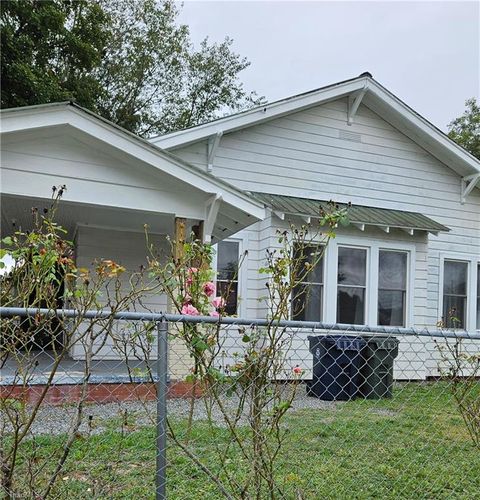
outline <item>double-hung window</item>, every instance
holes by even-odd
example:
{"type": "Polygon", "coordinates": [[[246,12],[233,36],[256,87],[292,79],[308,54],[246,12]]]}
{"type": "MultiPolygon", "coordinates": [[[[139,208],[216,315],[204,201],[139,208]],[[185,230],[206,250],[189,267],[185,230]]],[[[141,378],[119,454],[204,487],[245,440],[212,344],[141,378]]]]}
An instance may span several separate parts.
{"type": "Polygon", "coordinates": [[[338,246],[337,294],[337,322],[347,324],[365,324],[366,292],[367,264],[367,249],[338,246]]]}
{"type": "Polygon", "coordinates": [[[443,274],[443,307],[442,316],[444,325],[448,328],[465,328],[466,323],[467,301],[468,262],[451,260],[445,260],[443,274]]]}
{"type": "Polygon", "coordinates": [[[228,316],[237,314],[238,308],[238,282],[239,260],[239,242],[231,241],[220,241],[217,246],[217,280],[216,285],[218,295],[222,296],[226,301],[225,312],[228,316]]]}
{"type": "Polygon", "coordinates": [[[378,281],[378,325],[385,326],[405,326],[406,310],[407,270],[407,252],[384,250],[379,250],[378,281]]]}
{"type": "Polygon", "coordinates": [[[297,283],[292,292],[292,319],[299,321],[322,321],[323,296],[324,278],[324,265],[322,253],[324,248],[317,246],[302,246],[294,249],[294,260],[296,279],[297,283]]]}

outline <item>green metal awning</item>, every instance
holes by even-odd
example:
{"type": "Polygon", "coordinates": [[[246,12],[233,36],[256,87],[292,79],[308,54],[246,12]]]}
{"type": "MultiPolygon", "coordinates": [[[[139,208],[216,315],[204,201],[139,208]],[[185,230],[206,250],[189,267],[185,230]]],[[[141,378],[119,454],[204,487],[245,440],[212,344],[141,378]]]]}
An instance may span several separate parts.
{"type": "MultiPolygon", "coordinates": [[[[387,232],[394,228],[401,229],[413,235],[414,231],[424,231],[435,234],[451,230],[449,228],[420,213],[363,206],[351,205],[348,209],[348,217],[350,224],[364,230],[365,226],[375,226],[387,232]]],[[[252,192],[251,194],[261,201],[277,215],[281,218],[287,216],[297,216],[305,219],[320,217],[320,207],[327,205],[326,201],[280,195],[252,192]]],[[[340,208],[348,206],[345,204],[338,204],[340,208]]]]}

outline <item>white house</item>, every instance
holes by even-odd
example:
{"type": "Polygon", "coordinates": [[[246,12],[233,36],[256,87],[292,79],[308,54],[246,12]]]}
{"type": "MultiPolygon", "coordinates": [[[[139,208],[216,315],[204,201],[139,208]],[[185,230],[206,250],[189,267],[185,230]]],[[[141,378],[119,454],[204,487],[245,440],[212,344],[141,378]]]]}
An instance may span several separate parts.
{"type": "MultiPolygon", "coordinates": [[[[379,325],[433,328],[449,309],[456,307],[462,326],[470,331],[480,330],[480,162],[374,80],[369,74],[146,141],[69,102],[3,110],[1,114],[1,231],[3,236],[18,227],[29,228],[29,207],[47,205],[52,185],[68,185],[59,220],[75,243],[77,266],[87,266],[96,258],[113,258],[132,270],[146,261],[143,225],[148,224],[159,245],[165,244],[165,235],[174,236],[180,226],[186,231],[203,225],[203,238],[217,244],[218,288],[232,280],[231,270],[245,250],[249,254],[231,288],[228,311],[247,318],[265,318],[265,278],[258,274],[267,250],[276,246],[275,230],[287,228],[288,221],[301,223],[318,215],[319,203],[332,199],[340,203],[352,203],[349,227],[339,229],[337,237],[329,246],[310,286],[307,307],[295,319],[373,326],[379,325]]],[[[437,351],[431,341],[411,338],[403,340],[396,368],[397,378],[422,378],[438,375],[437,351]]],[[[297,330],[288,363],[309,369],[312,365],[304,330],[297,330]]],[[[150,309],[165,310],[166,297],[153,296],[145,303],[150,309]]],[[[109,360],[118,356],[109,345],[100,353],[109,360]]]]}
{"type": "MultiPolygon", "coordinates": [[[[463,327],[470,331],[480,330],[480,162],[376,81],[367,72],[358,77],[184,130],[152,138],[151,142],[196,167],[198,171],[224,181],[262,201],[269,209],[267,218],[253,224],[218,244],[218,269],[221,277],[243,251],[248,250],[248,260],[239,272],[236,296],[230,296],[230,310],[243,317],[263,318],[266,309],[258,299],[265,295],[265,280],[258,272],[267,249],[276,246],[275,230],[287,227],[287,221],[301,222],[318,214],[318,203],[332,199],[340,203],[352,203],[350,227],[339,229],[337,238],[329,245],[304,311],[296,318],[323,322],[432,328],[454,307],[463,327]]],[[[422,378],[438,375],[437,352],[432,342],[409,339],[402,340],[396,371],[397,378],[422,378]]],[[[306,332],[298,331],[290,362],[309,368],[311,362],[306,347],[306,332]]]]}

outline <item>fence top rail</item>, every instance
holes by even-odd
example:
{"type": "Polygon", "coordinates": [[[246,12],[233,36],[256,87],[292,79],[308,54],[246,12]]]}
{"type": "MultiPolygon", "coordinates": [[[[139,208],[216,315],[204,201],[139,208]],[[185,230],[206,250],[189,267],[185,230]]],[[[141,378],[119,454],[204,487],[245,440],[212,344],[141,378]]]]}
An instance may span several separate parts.
{"type": "Polygon", "coordinates": [[[463,330],[459,331],[422,328],[391,327],[383,326],[353,325],[347,324],[304,321],[255,319],[228,317],[195,316],[163,313],[123,311],[113,313],[108,310],[96,310],[80,311],[73,309],[20,308],[16,307],[0,307],[0,317],[31,317],[38,315],[56,316],[66,318],[74,318],[80,315],[86,319],[103,318],[110,318],[118,320],[164,322],[177,322],[197,324],[217,324],[238,326],[281,327],[308,330],[319,330],[345,332],[362,334],[367,333],[377,333],[390,335],[435,337],[480,340],[480,333],[463,330]]]}

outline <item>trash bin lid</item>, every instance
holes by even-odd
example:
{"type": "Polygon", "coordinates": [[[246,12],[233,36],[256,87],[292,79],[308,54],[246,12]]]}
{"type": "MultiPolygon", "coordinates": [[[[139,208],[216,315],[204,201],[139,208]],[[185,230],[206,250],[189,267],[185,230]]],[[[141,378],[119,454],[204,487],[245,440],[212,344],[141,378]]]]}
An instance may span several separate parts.
{"type": "Polygon", "coordinates": [[[347,351],[361,351],[366,344],[365,340],[360,337],[354,337],[343,336],[335,338],[335,345],[337,349],[347,351]]]}
{"type": "Polygon", "coordinates": [[[398,338],[386,337],[382,337],[369,337],[366,339],[369,345],[373,345],[375,348],[383,350],[394,350],[398,348],[399,342],[398,338]]]}
{"type": "Polygon", "coordinates": [[[360,351],[365,347],[366,343],[365,339],[361,337],[350,336],[344,335],[320,335],[318,336],[309,336],[307,337],[310,343],[310,348],[314,348],[317,343],[323,344],[327,349],[333,347],[339,350],[346,351],[360,351]]]}

